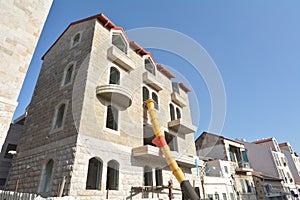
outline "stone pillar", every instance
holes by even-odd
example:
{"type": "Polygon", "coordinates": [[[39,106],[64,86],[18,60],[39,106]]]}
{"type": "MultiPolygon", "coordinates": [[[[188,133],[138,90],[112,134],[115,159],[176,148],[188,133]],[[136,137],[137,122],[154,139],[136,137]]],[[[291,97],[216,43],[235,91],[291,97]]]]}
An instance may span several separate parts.
{"type": "Polygon", "coordinates": [[[42,29],[51,6],[53,0],[5,0],[0,2],[0,47],[0,94],[0,149],[1,149],[7,133],[14,112],[17,105],[17,99],[21,89],[25,76],[36,46],[42,29]]]}

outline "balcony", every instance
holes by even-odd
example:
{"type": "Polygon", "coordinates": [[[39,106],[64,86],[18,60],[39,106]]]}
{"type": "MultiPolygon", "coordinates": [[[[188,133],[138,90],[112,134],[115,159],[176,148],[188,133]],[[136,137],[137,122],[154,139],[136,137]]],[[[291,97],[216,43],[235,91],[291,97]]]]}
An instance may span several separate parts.
{"type": "Polygon", "coordinates": [[[247,162],[238,162],[238,168],[237,166],[236,171],[243,172],[253,172],[253,169],[251,168],[249,163],[247,162]]]}
{"type": "Polygon", "coordinates": [[[123,68],[128,71],[130,71],[134,69],[135,65],[133,61],[123,52],[121,50],[114,46],[112,46],[108,49],[107,54],[108,59],[109,59],[123,68]]]}
{"type": "Polygon", "coordinates": [[[185,107],[187,104],[186,100],[181,95],[176,92],[172,92],[174,93],[171,93],[171,100],[175,103],[181,107],[185,107]]]}
{"type": "MultiPolygon", "coordinates": [[[[142,158],[151,162],[151,160],[161,162],[163,161],[164,163],[164,157],[158,147],[156,147],[149,145],[145,145],[143,146],[137,147],[132,149],[132,155],[137,158],[142,158]]],[[[190,168],[194,168],[195,166],[195,159],[192,157],[186,155],[182,155],[175,151],[171,151],[171,153],[177,162],[179,166],[190,168]]]]}
{"type": "Polygon", "coordinates": [[[147,71],[143,73],[143,82],[148,85],[155,89],[157,91],[163,90],[162,89],[162,87],[158,80],[157,81],[156,76],[151,73],[147,71]]]}
{"type": "Polygon", "coordinates": [[[177,133],[187,134],[196,132],[197,131],[197,127],[196,127],[190,123],[180,118],[180,119],[173,120],[169,122],[168,123],[168,128],[176,132],[177,133]]]}
{"type": "Polygon", "coordinates": [[[121,110],[126,110],[130,105],[131,107],[133,97],[132,96],[132,92],[126,88],[123,87],[119,85],[109,84],[110,85],[106,85],[98,86],[96,89],[96,93],[98,97],[102,104],[106,106],[111,105],[115,106],[121,110]]]}

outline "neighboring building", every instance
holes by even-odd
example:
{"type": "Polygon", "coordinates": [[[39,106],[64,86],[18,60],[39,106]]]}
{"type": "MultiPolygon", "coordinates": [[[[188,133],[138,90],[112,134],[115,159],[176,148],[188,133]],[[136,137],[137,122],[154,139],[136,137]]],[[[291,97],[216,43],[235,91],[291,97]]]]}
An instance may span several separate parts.
{"type": "Polygon", "coordinates": [[[201,179],[203,190],[203,195],[207,198],[217,199],[222,200],[235,200],[235,192],[233,182],[233,177],[229,169],[231,165],[229,161],[219,160],[208,160],[210,161],[205,161],[205,165],[201,179]]]}
{"type": "Polygon", "coordinates": [[[293,149],[291,145],[287,142],[279,144],[282,154],[283,152],[287,160],[289,168],[290,168],[298,193],[299,195],[300,193],[300,159],[296,152],[293,149]]]}
{"type": "Polygon", "coordinates": [[[0,53],[1,57],[0,62],[0,77],[1,75],[0,83],[1,85],[0,96],[0,148],[2,147],[12,119],[17,103],[17,99],[20,91],[29,65],[43,26],[53,0],[32,0],[20,1],[2,0],[0,3],[0,15],[1,19],[0,24],[0,53]]]}
{"type": "Polygon", "coordinates": [[[296,190],[293,177],[288,165],[288,162],[285,156],[281,151],[275,138],[269,138],[267,139],[259,140],[251,143],[243,141],[239,141],[245,144],[245,146],[248,151],[249,160],[251,165],[256,172],[261,172],[265,175],[269,176],[276,177],[283,180],[281,183],[283,188],[282,194],[284,197],[287,193],[287,199],[293,199],[292,193],[296,190]]]}
{"type": "Polygon", "coordinates": [[[12,163],[13,156],[17,153],[17,145],[18,147],[20,137],[24,130],[24,125],[26,117],[26,114],[25,114],[15,120],[13,124],[11,124],[9,129],[4,143],[0,154],[0,189],[4,189],[5,185],[12,163]]]}
{"type": "Polygon", "coordinates": [[[197,138],[196,143],[196,149],[197,153],[200,157],[204,156],[222,160],[227,161],[231,164],[228,170],[231,175],[232,173],[232,182],[234,189],[235,193],[234,195],[236,199],[256,199],[256,193],[252,177],[252,173],[250,173],[254,170],[250,167],[249,162],[244,144],[215,134],[204,132],[197,138]]]}
{"type": "MultiPolygon", "coordinates": [[[[145,107],[144,101],[151,97],[156,103],[157,117],[171,150],[186,176],[192,184],[200,190],[200,181],[196,176],[194,171],[196,153],[194,139],[194,134],[196,127],[192,125],[188,95],[189,90],[183,83],[172,83],[171,79],[176,77],[164,67],[157,64],[149,52],[140,47],[137,43],[129,41],[122,28],[116,26],[107,18],[102,13],[70,24],[64,32],[43,56],[43,63],[36,87],[28,111],[24,133],[21,137],[17,155],[15,156],[8,184],[8,189],[13,190],[18,180],[18,191],[38,193],[44,196],[54,196],[63,185],[62,181],[65,177],[66,183],[62,189],[64,195],[75,196],[82,199],[104,199],[107,195],[109,199],[146,198],[151,197],[153,190],[155,197],[168,199],[168,182],[172,182],[175,189],[180,187],[158,149],[150,142],[154,137],[145,107]]],[[[178,200],[182,196],[180,191],[174,190],[173,197],[178,200]]]]}
{"type": "Polygon", "coordinates": [[[257,193],[257,199],[260,200],[285,200],[287,199],[286,195],[288,194],[290,194],[283,191],[283,187],[281,183],[283,180],[277,177],[266,175],[260,172],[252,172],[253,179],[255,184],[255,186],[257,193]]]}

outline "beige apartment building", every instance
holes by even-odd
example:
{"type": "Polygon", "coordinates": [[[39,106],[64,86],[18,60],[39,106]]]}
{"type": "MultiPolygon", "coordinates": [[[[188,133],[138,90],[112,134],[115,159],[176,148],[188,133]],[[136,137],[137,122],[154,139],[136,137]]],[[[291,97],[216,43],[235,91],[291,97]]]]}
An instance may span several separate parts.
{"type": "Polygon", "coordinates": [[[293,149],[291,145],[287,142],[286,142],[278,144],[281,151],[285,156],[287,160],[289,168],[290,168],[292,175],[294,179],[294,183],[295,183],[298,194],[300,194],[300,159],[298,155],[293,149]]]}
{"type": "Polygon", "coordinates": [[[43,56],[43,64],[31,102],[28,108],[28,114],[22,136],[14,160],[7,189],[14,190],[18,182],[18,191],[37,193],[47,196],[56,196],[61,189],[64,195],[75,196],[81,199],[98,199],[153,198],[168,199],[168,184],[173,183],[172,195],[176,199],[181,199],[181,193],[179,185],[169,169],[159,149],[150,142],[155,137],[143,102],[151,97],[155,102],[158,119],[172,152],[183,171],[185,175],[201,194],[201,183],[194,173],[196,153],[194,139],[196,128],[192,123],[188,95],[189,89],[182,83],[172,83],[174,75],[162,65],[157,64],[152,55],[135,42],[129,41],[122,28],[118,27],[101,13],[88,18],[71,23],[57,40],[43,56]]]}
{"type": "Polygon", "coordinates": [[[1,149],[7,134],[17,103],[17,99],[21,89],[26,73],[36,46],[45,21],[52,3],[52,0],[32,0],[20,1],[2,0],[0,3],[0,18],[1,16],[0,25],[0,53],[1,57],[0,62],[0,82],[1,86],[0,93],[0,147],[1,149]]]}
{"type": "Polygon", "coordinates": [[[298,194],[295,184],[293,175],[289,167],[288,161],[285,155],[281,151],[278,144],[277,140],[274,138],[268,138],[266,139],[258,140],[252,143],[248,142],[242,141],[247,149],[248,151],[249,158],[251,165],[255,171],[260,172],[267,176],[276,177],[281,180],[281,187],[276,186],[272,187],[277,189],[276,191],[272,191],[268,193],[273,193],[273,199],[295,199],[293,194],[298,194]]]}
{"type": "Polygon", "coordinates": [[[245,199],[256,200],[256,192],[255,187],[252,176],[253,169],[251,167],[248,160],[247,151],[244,145],[240,142],[226,138],[222,136],[210,133],[204,132],[195,141],[197,154],[200,158],[203,157],[209,157],[213,159],[217,163],[210,164],[216,168],[219,164],[221,171],[216,173],[223,173],[223,176],[228,174],[227,178],[231,184],[233,188],[233,194],[228,190],[229,195],[226,197],[221,194],[206,194],[206,198],[211,197],[222,199],[239,199],[243,200],[245,199]],[[228,162],[221,162],[217,160],[226,161],[228,162]]]}

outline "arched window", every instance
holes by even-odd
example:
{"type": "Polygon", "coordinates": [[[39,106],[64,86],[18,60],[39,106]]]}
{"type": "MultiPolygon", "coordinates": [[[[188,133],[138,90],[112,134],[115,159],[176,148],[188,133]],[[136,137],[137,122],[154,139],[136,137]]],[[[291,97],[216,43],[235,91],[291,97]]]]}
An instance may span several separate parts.
{"type": "Polygon", "coordinates": [[[74,46],[80,42],[80,35],[81,37],[80,33],[78,33],[73,37],[72,46],[74,46]]]}
{"type": "Polygon", "coordinates": [[[177,119],[180,119],[181,117],[181,113],[179,108],[177,106],[176,111],[177,119]]]}
{"type": "Polygon", "coordinates": [[[125,39],[122,34],[118,32],[114,32],[112,36],[112,44],[122,51],[123,52],[127,54],[127,43],[125,39]]]}
{"type": "Polygon", "coordinates": [[[54,126],[54,130],[55,129],[62,127],[64,115],[65,110],[65,106],[66,108],[65,104],[64,104],[60,105],[60,106],[57,111],[56,118],[54,126]]]}
{"type": "Polygon", "coordinates": [[[158,104],[158,97],[156,93],[152,92],[152,99],[153,99],[155,103],[154,104],[155,109],[157,109],[157,111],[159,107],[158,104]]]}
{"type": "Polygon", "coordinates": [[[110,77],[109,84],[114,84],[119,85],[120,83],[120,73],[118,69],[114,67],[111,67],[110,70],[110,77]]]}
{"type": "Polygon", "coordinates": [[[143,87],[143,102],[147,101],[149,98],[149,90],[145,87],[143,87]]]}
{"type": "Polygon", "coordinates": [[[94,189],[101,190],[101,186],[102,172],[103,166],[102,161],[101,161],[94,157],[89,160],[88,172],[86,184],[86,189],[94,189]]]}
{"type": "Polygon", "coordinates": [[[49,190],[50,183],[52,175],[54,161],[51,158],[47,163],[45,169],[43,178],[42,191],[43,192],[48,192],[49,190]]]}
{"type": "Polygon", "coordinates": [[[65,72],[64,83],[63,85],[66,85],[72,81],[72,78],[74,66],[72,63],[66,70],[65,72]]]}
{"type": "Polygon", "coordinates": [[[170,111],[170,115],[171,121],[175,120],[175,113],[174,106],[171,104],[169,104],[170,111]]]}
{"type": "Polygon", "coordinates": [[[156,186],[162,186],[163,185],[162,170],[163,169],[156,168],[155,170],[155,174],[156,186]]]}
{"type": "Polygon", "coordinates": [[[145,166],[144,169],[144,185],[147,186],[153,186],[153,179],[152,168],[148,166],[145,166]]]}
{"type": "Polygon", "coordinates": [[[118,117],[119,113],[118,109],[113,106],[109,105],[108,107],[107,105],[107,114],[106,123],[106,127],[111,129],[114,130],[118,130],[118,117]]]}
{"type": "Polygon", "coordinates": [[[155,75],[155,66],[151,60],[152,59],[148,58],[144,60],[145,68],[145,69],[154,75],[155,75]]]}
{"type": "Polygon", "coordinates": [[[113,190],[118,190],[119,188],[119,163],[117,161],[113,160],[112,160],[108,162],[107,171],[107,176],[106,189],[113,190]]]}

